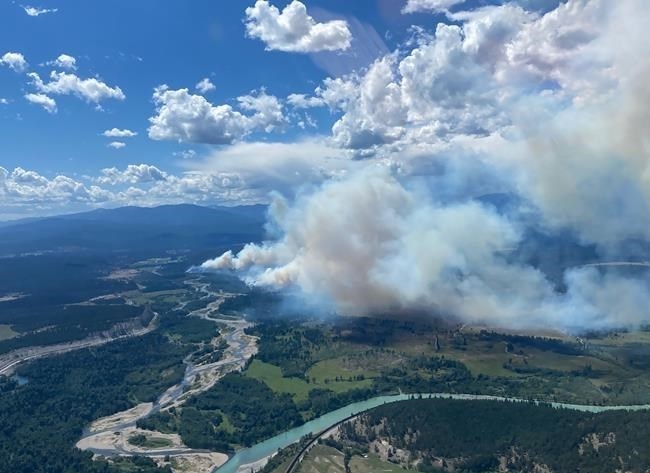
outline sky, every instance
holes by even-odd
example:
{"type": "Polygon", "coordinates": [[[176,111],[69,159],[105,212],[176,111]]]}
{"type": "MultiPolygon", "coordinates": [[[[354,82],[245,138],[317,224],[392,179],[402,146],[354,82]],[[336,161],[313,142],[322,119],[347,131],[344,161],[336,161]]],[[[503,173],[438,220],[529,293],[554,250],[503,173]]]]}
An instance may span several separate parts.
{"type": "MultiPolygon", "coordinates": [[[[460,24],[463,20],[449,18],[448,9],[477,8],[487,3],[440,0],[391,0],[283,2],[142,0],[137,2],[119,0],[104,3],[67,0],[32,2],[3,1],[0,10],[0,220],[133,204],[146,205],[180,202],[232,205],[268,201],[271,191],[289,192],[356,167],[355,158],[372,155],[390,159],[391,150],[380,151],[379,142],[395,142],[404,125],[377,127],[374,115],[363,119],[352,115],[362,113],[349,97],[373,63],[382,59],[396,69],[398,60],[435,32],[437,22],[460,24]]],[[[536,1],[534,6],[536,14],[550,9],[554,2],[536,1]]]]}
{"type": "MultiPolygon", "coordinates": [[[[224,180],[239,180],[226,164],[213,180],[204,174],[198,181],[180,183],[191,189],[163,189],[157,196],[140,196],[136,190],[146,189],[165,174],[182,180],[188,171],[200,169],[207,158],[219,152],[237,152],[244,143],[293,143],[327,136],[338,112],[322,107],[305,109],[293,107],[286,98],[292,94],[312,94],[324,79],[360,70],[404,40],[410,23],[393,2],[361,2],[327,1],[292,4],[296,23],[287,28],[320,28],[323,36],[301,43],[286,30],[278,32],[288,39],[269,43],[274,27],[283,19],[275,8],[285,9],[287,1],[278,5],[240,1],[119,1],[103,3],[65,0],[36,3],[1,2],[0,11],[0,111],[1,161],[5,182],[0,181],[0,217],[9,218],[66,212],[94,207],[183,201],[231,205],[266,199],[270,189],[234,183],[205,191],[224,180]],[[192,101],[209,112],[214,107],[218,118],[211,122],[207,114],[193,121],[192,131],[182,132],[185,122],[180,110],[192,101]],[[158,112],[175,91],[186,91],[166,117],[158,112]],[[171,122],[157,126],[155,117],[171,122]],[[260,115],[254,107],[267,107],[260,115]],[[169,95],[155,92],[165,87],[169,95]],[[259,33],[253,33],[253,25],[259,25],[259,33]],[[330,28],[339,32],[328,37],[330,28]],[[262,23],[262,15],[271,15],[262,23]]],[[[423,24],[431,23],[431,15],[416,15],[423,24]]]]}

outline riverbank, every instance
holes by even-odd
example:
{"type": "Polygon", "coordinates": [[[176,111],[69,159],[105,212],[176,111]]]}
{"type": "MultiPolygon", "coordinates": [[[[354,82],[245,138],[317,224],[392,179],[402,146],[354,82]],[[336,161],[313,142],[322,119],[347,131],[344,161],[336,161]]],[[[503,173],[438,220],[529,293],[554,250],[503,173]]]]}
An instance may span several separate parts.
{"type": "MultiPolygon", "coordinates": [[[[105,334],[88,337],[84,339],[72,342],[43,346],[35,346],[22,348],[0,355],[0,375],[4,375],[9,376],[19,364],[37,359],[61,354],[73,351],[102,345],[127,338],[137,337],[145,335],[153,331],[158,325],[158,314],[155,315],[146,327],[135,328],[122,335],[114,336],[107,335],[113,330],[108,330],[105,334]]],[[[119,323],[116,327],[123,325],[119,323]]]]}
{"type": "MultiPolygon", "coordinates": [[[[184,361],[186,365],[185,373],[181,382],[169,388],[152,403],[142,403],[134,407],[94,421],[87,427],[83,436],[76,444],[77,448],[105,457],[136,455],[144,455],[154,459],[157,463],[171,466],[173,471],[211,471],[222,465],[229,459],[224,453],[193,449],[186,446],[178,435],[142,430],[136,427],[137,421],[160,411],[165,411],[182,405],[191,396],[209,389],[226,374],[243,368],[248,360],[257,353],[257,338],[246,334],[246,329],[253,325],[244,319],[222,318],[218,312],[220,304],[230,295],[220,293],[219,297],[204,308],[191,312],[188,316],[198,317],[220,325],[220,335],[210,342],[216,350],[221,340],[228,343],[221,360],[212,363],[192,364],[189,356],[184,361]],[[144,445],[134,445],[127,440],[134,435],[142,435],[165,443],[165,447],[153,448],[144,445]]],[[[213,297],[218,295],[208,290],[208,284],[198,287],[208,297],[213,297]]]]}
{"type": "Polygon", "coordinates": [[[635,411],[640,410],[650,410],[650,404],[640,405],[600,406],[537,401],[517,398],[485,395],[438,393],[419,393],[415,394],[402,394],[376,397],[365,401],[357,402],[331,412],[272,438],[259,443],[249,448],[240,450],[221,467],[215,470],[215,473],[245,473],[250,471],[251,467],[261,468],[279,450],[299,441],[303,436],[325,433],[342,422],[352,419],[357,415],[377,407],[383,404],[409,400],[420,397],[474,401],[492,401],[530,403],[550,405],[555,408],[561,408],[594,413],[619,410],[635,411]]]}

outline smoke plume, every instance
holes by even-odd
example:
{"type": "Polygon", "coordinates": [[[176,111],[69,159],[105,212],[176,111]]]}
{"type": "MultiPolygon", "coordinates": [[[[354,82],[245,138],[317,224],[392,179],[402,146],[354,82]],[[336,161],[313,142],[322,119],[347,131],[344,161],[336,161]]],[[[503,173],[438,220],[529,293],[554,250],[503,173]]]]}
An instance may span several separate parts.
{"type": "MultiPolygon", "coordinates": [[[[444,317],[504,327],[548,327],[568,331],[638,326],[650,320],[650,272],[642,267],[587,266],[563,267],[561,284],[551,280],[531,258],[523,258],[518,250],[533,230],[553,238],[575,238],[576,244],[594,245],[601,261],[615,261],[632,256],[636,262],[646,259],[650,240],[650,72],[647,52],[650,36],[642,18],[649,18],[650,4],[641,1],[617,2],[570,0],[542,17],[517,13],[524,25],[517,29],[500,28],[500,36],[488,38],[489,54],[477,46],[471,71],[486,71],[484,61],[491,60],[489,80],[500,87],[504,98],[500,103],[498,129],[485,138],[454,139],[446,148],[432,146],[429,156],[421,141],[431,129],[408,122],[400,129],[401,149],[391,148],[390,162],[370,159],[364,169],[347,173],[289,201],[277,197],[269,214],[279,238],[264,244],[248,244],[237,254],[228,252],[201,265],[206,270],[230,269],[238,271],[249,284],[274,288],[299,288],[305,296],[327,301],[342,314],[369,314],[408,310],[426,310],[444,317]],[[525,75],[542,70],[555,85],[543,93],[531,91],[525,75]],[[481,194],[492,184],[509,195],[511,206],[491,205],[481,194]],[[555,28],[564,15],[594,21],[579,32],[555,28]],[[559,30],[553,44],[536,44],[550,27],[559,30]],[[480,144],[449,157],[463,143],[480,144]],[[530,53],[534,45],[547,57],[537,57],[530,53]]],[[[405,89],[406,59],[390,75],[390,100],[416,88],[412,79],[405,89]]],[[[479,12],[457,17],[466,21],[464,41],[481,41],[470,34],[483,31],[474,27],[499,7],[487,7],[479,12]]],[[[432,40],[439,58],[444,45],[439,38],[432,40]]],[[[350,124],[355,115],[348,114],[337,126],[350,124]]],[[[511,4],[500,15],[517,12],[511,4]]],[[[540,245],[537,255],[542,259],[546,249],[540,245]]],[[[420,45],[418,58],[426,55],[425,47],[420,45]]]]}
{"type": "Polygon", "coordinates": [[[234,269],[242,272],[250,284],[274,288],[299,287],[306,296],[332,301],[339,313],[368,314],[415,309],[457,318],[466,322],[479,322],[504,327],[551,327],[567,330],[637,325],[647,318],[650,299],[646,280],[602,273],[596,266],[574,269],[566,273],[567,293],[559,293],[543,274],[532,266],[510,261],[508,256],[521,240],[521,231],[493,209],[475,202],[438,206],[415,191],[409,191],[384,169],[375,168],[326,184],[315,193],[299,198],[289,209],[283,204],[273,206],[275,223],[284,233],[280,240],[264,245],[249,244],[236,255],[229,252],[202,264],[203,270],[234,269]]]}

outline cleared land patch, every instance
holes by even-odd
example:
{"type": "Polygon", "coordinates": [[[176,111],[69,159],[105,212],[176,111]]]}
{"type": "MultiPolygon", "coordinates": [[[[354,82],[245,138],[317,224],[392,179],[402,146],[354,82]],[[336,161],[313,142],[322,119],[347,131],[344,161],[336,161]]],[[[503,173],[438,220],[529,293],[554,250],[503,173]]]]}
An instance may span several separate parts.
{"type": "Polygon", "coordinates": [[[11,339],[19,335],[19,333],[14,331],[11,327],[10,325],[6,325],[0,324],[0,341],[2,340],[6,340],[11,339]]]}
{"type": "Polygon", "coordinates": [[[316,445],[310,450],[308,454],[301,463],[297,471],[300,473],[342,473],[345,471],[343,453],[336,449],[325,445],[316,445]]]}
{"type": "Polygon", "coordinates": [[[367,458],[356,456],[352,457],[350,461],[350,469],[352,473],[369,473],[373,472],[392,473],[401,473],[413,470],[407,470],[398,465],[388,462],[382,460],[374,454],[370,454],[367,458]]]}
{"type": "Polygon", "coordinates": [[[275,392],[291,394],[296,401],[306,400],[310,391],[316,388],[327,389],[337,393],[349,391],[353,389],[371,387],[372,379],[363,374],[374,375],[374,373],[367,373],[360,369],[349,371],[342,367],[342,358],[321,361],[317,363],[308,371],[307,375],[311,382],[295,377],[283,377],[281,368],[272,364],[263,362],[255,359],[244,373],[247,376],[263,382],[275,392]]]}
{"type": "Polygon", "coordinates": [[[312,383],[331,390],[335,392],[344,392],[353,389],[370,387],[372,384],[372,379],[378,375],[377,372],[360,368],[350,368],[346,357],[343,357],[321,361],[315,364],[308,370],[307,375],[312,381],[312,383]]]}
{"type": "Polygon", "coordinates": [[[307,398],[309,391],[313,387],[305,381],[296,377],[287,378],[283,377],[281,369],[275,365],[263,362],[258,360],[254,360],[245,372],[245,375],[263,382],[275,392],[286,393],[290,394],[297,400],[303,400],[307,398]]]}

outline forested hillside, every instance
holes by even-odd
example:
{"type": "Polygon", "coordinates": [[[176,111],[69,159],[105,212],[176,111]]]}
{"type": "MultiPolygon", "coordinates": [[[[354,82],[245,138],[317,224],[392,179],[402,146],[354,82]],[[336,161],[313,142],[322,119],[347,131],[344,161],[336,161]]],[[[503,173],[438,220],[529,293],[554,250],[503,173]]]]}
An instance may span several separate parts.
{"type": "Polygon", "coordinates": [[[602,413],[588,413],[518,402],[478,401],[466,401],[443,399],[417,399],[384,405],[365,414],[355,421],[342,426],[342,449],[353,447],[358,451],[366,450],[387,460],[424,472],[491,472],[495,471],[516,472],[529,472],[533,471],[609,473],[617,471],[646,472],[650,461],[648,442],[650,435],[650,412],[613,411],[602,413]]]}

